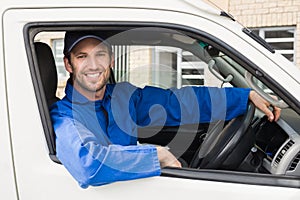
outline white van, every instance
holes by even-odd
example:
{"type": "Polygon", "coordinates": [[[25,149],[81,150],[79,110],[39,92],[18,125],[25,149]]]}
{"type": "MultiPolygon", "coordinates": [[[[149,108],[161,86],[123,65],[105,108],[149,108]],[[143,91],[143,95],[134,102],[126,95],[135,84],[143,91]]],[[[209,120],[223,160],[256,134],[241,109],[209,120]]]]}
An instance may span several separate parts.
{"type": "Polygon", "coordinates": [[[158,2],[139,0],[134,1],[118,0],[103,1],[89,0],[84,1],[50,0],[38,1],[34,0],[20,1],[1,0],[0,9],[1,15],[0,38],[0,172],[0,198],[5,200],[88,199],[94,200],[99,199],[185,199],[189,198],[230,199],[300,199],[300,72],[296,67],[248,29],[239,24],[233,17],[222,11],[210,6],[199,0],[162,0],[158,2]],[[282,109],[282,117],[276,122],[268,122],[263,114],[251,106],[245,115],[235,119],[215,131],[216,124],[193,124],[177,127],[141,127],[138,142],[167,145],[183,164],[183,169],[163,168],[161,176],[114,183],[97,187],[81,188],[56,157],[55,144],[55,135],[52,128],[48,107],[52,100],[63,96],[64,81],[68,75],[64,73],[60,62],[62,58],[61,45],[62,37],[67,30],[92,30],[103,32],[103,36],[113,45],[116,58],[116,64],[111,82],[128,81],[138,86],[151,85],[164,88],[185,86],[250,87],[282,109]],[[198,159],[199,151],[203,157],[198,159]],[[276,101],[270,95],[278,97],[276,101]]]}

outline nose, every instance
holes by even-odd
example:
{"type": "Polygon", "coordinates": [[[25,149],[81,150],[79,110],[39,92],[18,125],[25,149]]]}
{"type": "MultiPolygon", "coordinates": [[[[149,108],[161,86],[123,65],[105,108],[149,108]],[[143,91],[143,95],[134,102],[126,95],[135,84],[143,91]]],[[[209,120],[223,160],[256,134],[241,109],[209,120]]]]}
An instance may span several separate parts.
{"type": "Polygon", "coordinates": [[[87,63],[85,64],[89,67],[88,68],[92,69],[96,69],[100,67],[101,66],[94,57],[90,56],[87,58],[87,63]]]}

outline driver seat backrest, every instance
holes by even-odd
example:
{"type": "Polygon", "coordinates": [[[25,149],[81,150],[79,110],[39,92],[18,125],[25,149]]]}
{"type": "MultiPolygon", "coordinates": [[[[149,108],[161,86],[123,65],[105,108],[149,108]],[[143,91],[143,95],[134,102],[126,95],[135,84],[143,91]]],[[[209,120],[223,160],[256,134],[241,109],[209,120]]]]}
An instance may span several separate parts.
{"type": "Polygon", "coordinates": [[[35,42],[34,45],[35,45],[35,49],[37,56],[38,65],[42,82],[42,83],[46,98],[48,107],[49,107],[54,103],[60,99],[56,96],[57,84],[58,80],[57,75],[57,71],[54,57],[51,49],[48,44],[40,42],[35,42]]]}
{"type": "Polygon", "coordinates": [[[49,155],[52,160],[57,163],[61,163],[56,156],[56,152],[55,135],[50,116],[49,111],[49,107],[54,103],[60,99],[56,96],[57,84],[58,80],[57,75],[57,71],[54,57],[51,49],[48,44],[40,42],[35,42],[34,45],[37,58],[37,62],[40,75],[44,93],[46,100],[48,108],[44,107],[45,114],[46,126],[44,126],[45,135],[49,150],[49,155]]]}

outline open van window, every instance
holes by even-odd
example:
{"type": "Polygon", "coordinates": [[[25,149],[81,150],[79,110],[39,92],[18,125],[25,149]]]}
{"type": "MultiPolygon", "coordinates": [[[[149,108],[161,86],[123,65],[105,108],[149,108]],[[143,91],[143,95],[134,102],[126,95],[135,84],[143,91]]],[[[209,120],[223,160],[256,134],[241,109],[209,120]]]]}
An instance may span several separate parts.
{"type": "MultiPolygon", "coordinates": [[[[208,62],[215,57],[221,57],[222,53],[217,49],[196,37],[191,37],[192,33],[171,27],[155,27],[148,25],[147,26],[125,27],[93,27],[93,30],[103,33],[103,37],[112,45],[114,54],[115,64],[113,68],[112,81],[120,82],[127,81],[139,87],[143,87],[147,85],[164,88],[179,88],[187,86],[213,86],[215,87],[232,86],[230,81],[224,81],[221,75],[216,76],[213,74],[219,74],[219,70],[216,65],[209,67],[208,62]]],[[[36,35],[32,39],[36,50],[32,52],[36,54],[37,62],[35,66],[39,67],[35,71],[40,73],[41,82],[44,88],[39,87],[40,91],[38,94],[42,95],[44,90],[48,108],[54,102],[64,96],[64,88],[69,75],[64,69],[63,58],[63,39],[65,30],[58,31],[49,27],[44,30],[36,29],[36,35]],[[55,84],[57,89],[53,90],[55,84]]],[[[51,128],[46,107],[44,108],[46,123],[45,130],[51,157],[58,161],[55,157],[55,139],[53,131],[51,128]]],[[[200,136],[205,132],[206,124],[200,130],[196,137],[187,143],[198,141],[200,136]]],[[[166,141],[156,141],[157,144],[168,144],[173,136],[166,141]]],[[[73,27],[73,29],[79,30],[81,27],[73,27]]],[[[147,142],[144,135],[141,140],[147,142]]],[[[188,147],[180,147],[181,151],[188,147]]],[[[224,80],[229,75],[225,73],[224,80]]],[[[30,30],[35,33],[35,28],[30,30]]],[[[188,155],[189,159],[191,159],[191,155],[188,155]]],[[[84,27],[85,31],[88,28],[84,27]]]]}

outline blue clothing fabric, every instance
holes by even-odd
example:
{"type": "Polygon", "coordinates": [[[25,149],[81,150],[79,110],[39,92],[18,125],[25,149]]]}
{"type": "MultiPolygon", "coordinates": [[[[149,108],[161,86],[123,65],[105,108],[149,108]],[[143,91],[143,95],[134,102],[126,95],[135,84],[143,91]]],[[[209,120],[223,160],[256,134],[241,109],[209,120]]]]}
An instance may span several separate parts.
{"type": "Polygon", "coordinates": [[[65,91],[66,95],[62,100],[57,102],[51,106],[50,112],[56,136],[56,149],[58,158],[71,174],[78,182],[81,187],[85,188],[90,185],[94,186],[106,184],[116,181],[128,180],[160,175],[161,171],[159,162],[155,146],[151,145],[137,145],[137,131],[139,127],[164,125],[169,126],[207,122],[222,119],[228,120],[244,113],[247,107],[248,97],[250,89],[234,88],[186,87],[179,89],[163,89],[152,87],[138,88],[126,82],[123,83],[107,84],[104,99],[96,101],[90,101],[74,89],[72,85],[68,82],[65,91]]]}

